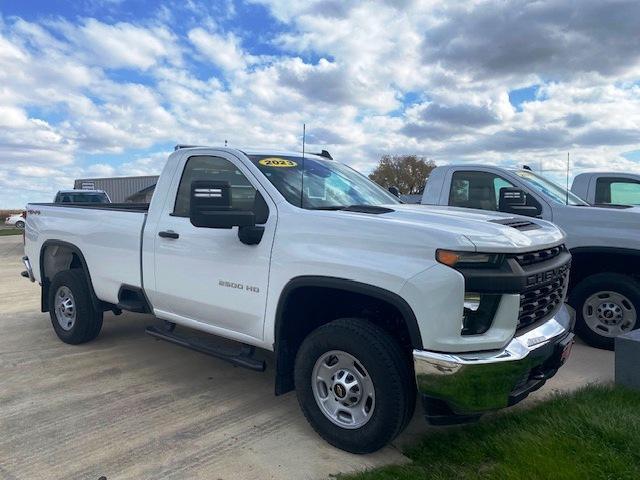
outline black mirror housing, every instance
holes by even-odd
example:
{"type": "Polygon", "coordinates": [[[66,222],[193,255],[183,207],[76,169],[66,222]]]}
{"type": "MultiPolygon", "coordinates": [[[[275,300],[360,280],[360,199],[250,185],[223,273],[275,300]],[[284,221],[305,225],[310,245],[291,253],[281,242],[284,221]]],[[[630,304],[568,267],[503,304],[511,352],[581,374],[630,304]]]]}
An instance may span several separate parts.
{"type": "Polygon", "coordinates": [[[255,225],[255,214],[251,211],[245,211],[233,210],[231,204],[231,189],[228,181],[210,181],[198,180],[191,183],[190,222],[197,227],[230,229],[236,226],[241,227],[249,227],[255,225]]]}
{"type": "Polygon", "coordinates": [[[540,216],[542,212],[540,206],[536,204],[531,204],[528,202],[528,198],[525,192],[517,188],[506,187],[502,187],[499,192],[499,201],[498,210],[502,212],[534,217],[540,216]]]}
{"type": "Polygon", "coordinates": [[[398,197],[400,196],[400,192],[398,188],[394,186],[390,186],[388,189],[389,192],[395,196],[398,197]]]}

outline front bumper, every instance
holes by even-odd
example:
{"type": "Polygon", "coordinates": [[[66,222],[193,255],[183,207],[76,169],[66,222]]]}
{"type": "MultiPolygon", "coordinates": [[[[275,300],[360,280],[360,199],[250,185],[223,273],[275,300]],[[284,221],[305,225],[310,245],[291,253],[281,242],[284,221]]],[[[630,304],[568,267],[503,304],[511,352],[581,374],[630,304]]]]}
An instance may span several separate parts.
{"type": "Polygon", "coordinates": [[[413,354],[417,388],[422,395],[426,408],[435,406],[439,416],[445,410],[452,416],[471,416],[512,405],[523,399],[531,392],[541,387],[547,379],[555,374],[564,361],[573,339],[574,314],[570,308],[563,304],[553,316],[538,326],[516,336],[504,349],[496,351],[448,354],[414,349],[413,354]]]}

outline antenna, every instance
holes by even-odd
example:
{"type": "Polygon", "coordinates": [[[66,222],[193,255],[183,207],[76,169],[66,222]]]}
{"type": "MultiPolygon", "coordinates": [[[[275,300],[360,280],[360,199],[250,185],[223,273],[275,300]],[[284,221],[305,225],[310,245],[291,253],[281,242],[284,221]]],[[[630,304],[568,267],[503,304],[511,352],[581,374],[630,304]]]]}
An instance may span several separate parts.
{"type": "Polygon", "coordinates": [[[570,160],[570,155],[568,151],[567,153],[566,178],[566,205],[569,205],[569,180],[570,160]]]}
{"type": "Polygon", "coordinates": [[[305,151],[306,129],[306,124],[303,123],[302,149],[302,157],[301,188],[300,204],[300,208],[304,208],[303,204],[304,196],[304,185],[305,163],[305,151]]]}

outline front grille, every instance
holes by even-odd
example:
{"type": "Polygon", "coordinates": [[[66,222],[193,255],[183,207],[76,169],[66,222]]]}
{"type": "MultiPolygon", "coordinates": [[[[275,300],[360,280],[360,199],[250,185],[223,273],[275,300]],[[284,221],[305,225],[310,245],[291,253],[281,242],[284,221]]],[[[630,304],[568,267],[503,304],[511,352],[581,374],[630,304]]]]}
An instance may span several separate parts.
{"type": "Polygon", "coordinates": [[[566,249],[564,245],[558,246],[542,250],[516,255],[514,257],[521,266],[525,266],[534,264],[549,260],[557,256],[561,253],[566,249]]]}
{"type": "Polygon", "coordinates": [[[521,293],[520,298],[520,304],[518,324],[517,329],[521,329],[529,326],[555,312],[563,301],[568,281],[569,270],[565,269],[559,273],[549,282],[541,286],[535,286],[528,289],[521,293]]]}

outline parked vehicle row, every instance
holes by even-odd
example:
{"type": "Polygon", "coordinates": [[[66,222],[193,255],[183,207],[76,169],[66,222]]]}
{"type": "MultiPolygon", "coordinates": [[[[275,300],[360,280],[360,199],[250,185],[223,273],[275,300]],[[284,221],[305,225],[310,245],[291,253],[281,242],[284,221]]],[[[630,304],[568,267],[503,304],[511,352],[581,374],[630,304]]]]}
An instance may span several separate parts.
{"type": "MultiPolygon", "coordinates": [[[[301,409],[314,429],[331,444],[354,453],[372,452],[384,446],[403,430],[411,418],[418,392],[428,420],[440,424],[472,420],[485,412],[513,405],[541,386],[563,365],[573,344],[573,316],[564,302],[570,277],[571,245],[561,230],[549,221],[506,213],[404,204],[368,179],[324,153],[304,156],[297,153],[201,147],[177,149],[168,159],[149,204],[28,204],[23,275],[42,284],[42,310],[50,313],[53,329],[62,341],[75,345],[92,340],[100,333],[104,312],[127,310],[150,313],[165,321],[164,327],[148,327],[148,334],[259,371],[265,367],[254,349],[275,351],[275,394],[280,395],[295,389],[301,409]],[[230,352],[180,334],[177,325],[238,341],[237,352],[230,352]]],[[[502,202],[516,203],[505,194],[502,202]]]]}
{"type": "MultiPolygon", "coordinates": [[[[640,327],[638,316],[640,308],[640,208],[626,205],[608,205],[603,208],[591,205],[574,194],[527,169],[510,169],[479,165],[449,165],[434,169],[427,182],[422,200],[422,205],[441,205],[518,214],[530,217],[529,221],[523,222],[521,228],[534,228],[538,218],[551,221],[563,229],[567,236],[566,246],[573,256],[569,288],[568,301],[577,312],[576,330],[584,340],[596,347],[613,349],[615,337],[640,327]]],[[[611,187],[619,181],[608,178],[605,183],[611,187]]],[[[595,183],[590,192],[600,191],[595,183]]]]}

